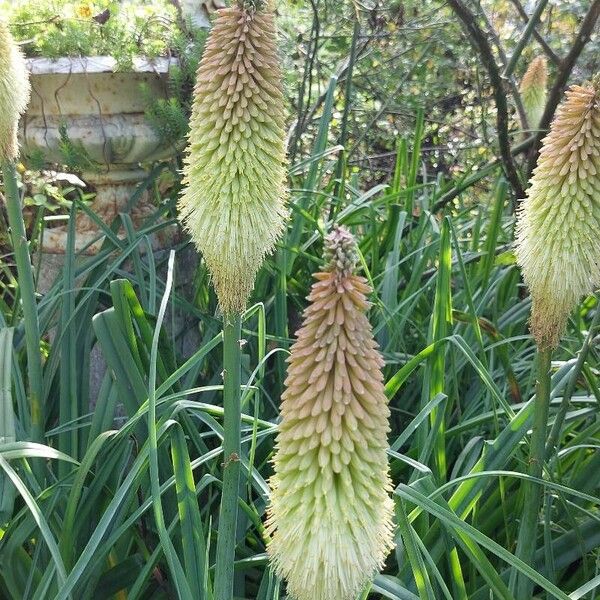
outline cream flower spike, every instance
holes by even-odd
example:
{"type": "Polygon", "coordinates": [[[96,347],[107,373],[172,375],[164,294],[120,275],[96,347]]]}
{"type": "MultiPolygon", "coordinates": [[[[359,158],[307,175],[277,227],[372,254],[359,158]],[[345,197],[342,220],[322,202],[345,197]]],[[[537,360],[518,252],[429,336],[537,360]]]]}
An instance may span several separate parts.
{"type": "Polygon", "coordinates": [[[569,314],[582,297],[593,292],[600,284],[600,77],[591,82],[572,86],[566,93],[566,98],[558,108],[549,133],[544,140],[539,159],[517,225],[517,259],[532,297],[531,329],[538,345],[543,348],[557,346],[569,314]]]}
{"type": "Polygon", "coordinates": [[[30,93],[30,87],[28,73],[22,53],[12,37],[5,22],[0,19],[0,161],[14,161],[18,155],[17,131],[19,118],[25,110],[29,101],[30,93]]]}
{"type": "Polygon", "coordinates": [[[198,70],[190,128],[188,152],[184,169],[184,191],[179,202],[180,216],[210,270],[221,308],[225,314],[243,312],[253,287],[256,274],[284,230],[287,213],[285,202],[284,100],[276,45],[277,35],[273,14],[264,2],[246,0],[233,7],[219,10],[198,70]]]}
{"type": "Polygon", "coordinates": [[[272,490],[267,522],[268,553],[277,574],[287,580],[288,595],[296,600],[353,600],[381,568],[392,545],[392,523],[393,507],[387,457],[388,409],[381,369],[383,363],[365,313],[369,306],[365,296],[372,291],[363,278],[354,274],[357,255],[355,240],[347,230],[338,228],[326,238],[326,269],[316,274],[302,326],[292,347],[281,409],[282,416],[274,461],[275,472],[270,482],[272,490]]]}
{"type": "Polygon", "coordinates": [[[545,108],[547,96],[547,61],[545,56],[537,56],[530,64],[525,73],[521,82],[520,89],[524,109],[527,116],[528,123],[530,128],[535,129],[539,126],[545,108]]]}

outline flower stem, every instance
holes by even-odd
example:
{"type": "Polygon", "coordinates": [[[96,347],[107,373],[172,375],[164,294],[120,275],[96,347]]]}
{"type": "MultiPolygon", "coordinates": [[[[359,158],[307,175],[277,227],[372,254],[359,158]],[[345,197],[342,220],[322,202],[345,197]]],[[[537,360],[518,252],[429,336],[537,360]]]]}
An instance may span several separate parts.
{"type": "Polygon", "coordinates": [[[223,396],[224,418],[223,461],[223,484],[219,518],[215,578],[215,598],[219,600],[230,600],[233,596],[234,565],[237,522],[240,469],[241,437],[241,407],[240,403],[241,357],[240,339],[241,333],[241,315],[224,315],[223,338],[223,375],[224,385],[223,396]]]}
{"type": "MultiPolygon", "coordinates": [[[[552,352],[551,348],[538,349],[537,364],[537,377],[533,424],[527,473],[532,477],[541,478],[545,456],[545,447],[551,388],[551,378],[550,373],[552,352]]],[[[536,546],[538,519],[542,496],[542,486],[535,482],[524,480],[522,488],[522,496],[524,503],[517,546],[516,556],[531,566],[536,546]]],[[[529,578],[522,574],[517,575],[516,598],[530,598],[532,584],[529,578]]]]}
{"type": "Polygon", "coordinates": [[[3,161],[1,167],[3,175],[7,212],[16,264],[22,305],[26,346],[31,420],[30,440],[42,443],[44,435],[43,428],[43,420],[42,399],[43,391],[39,323],[32,267],[29,252],[28,242],[22,212],[20,196],[17,184],[16,169],[13,161],[3,161]]]}

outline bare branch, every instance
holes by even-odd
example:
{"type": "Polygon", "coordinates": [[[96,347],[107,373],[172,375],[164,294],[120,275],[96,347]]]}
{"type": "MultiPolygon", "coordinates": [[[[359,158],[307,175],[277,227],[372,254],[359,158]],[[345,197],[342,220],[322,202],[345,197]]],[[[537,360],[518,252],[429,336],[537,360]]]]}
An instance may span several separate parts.
{"type": "Polygon", "coordinates": [[[493,89],[497,113],[496,122],[500,155],[507,178],[517,198],[522,198],[525,193],[511,152],[508,128],[509,119],[506,94],[504,88],[505,80],[501,75],[487,37],[478,25],[474,16],[461,0],[446,0],[463,24],[470,37],[471,42],[479,52],[482,60],[488,72],[493,89]]]}
{"type": "MultiPolygon", "coordinates": [[[[535,27],[533,30],[533,35],[542,48],[549,59],[554,64],[558,66],[561,60],[557,54],[553,50],[545,39],[535,27]]],[[[526,25],[529,23],[529,18],[520,1],[521,0],[510,0],[515,7],[520,16],[526,25]]]]}
{"type": "Polygon", "coordinates": [[[398,83],[395,89],[381,105],[379,109],[367,126],[354,142],[352,146],[347,153],[348,159],[360,145],[363,140],[373,128],[382,115],[384,115],[388,109],[390,102],[397,97],[401,90],[412,77],[415,70],[427,54],[433,42],[428,39],[425,44],[425,47],[418,58],[410,69],[398,83]]]}
{"type": "MultiPolygon", "coordinates": [[[[328,88],[326,88],[315,101],[311,107],[306,109],[306,112],[302,119],[298,118],[290,125],[286,138],[286,144],[289,149],[294,138],[300,136],[304,130],[304,126],[312,120],[317,112],[324,102],[328,92],[328,88]]],[[[346,57],[338,66],[334,71],[334,75],[340,84],[346,81],[347,74],[350,63],[350,57],[346,57]]],[[[357,51],[355,61],[359,61],[364,54],[371,40],[367,39],[357,51]]]]}

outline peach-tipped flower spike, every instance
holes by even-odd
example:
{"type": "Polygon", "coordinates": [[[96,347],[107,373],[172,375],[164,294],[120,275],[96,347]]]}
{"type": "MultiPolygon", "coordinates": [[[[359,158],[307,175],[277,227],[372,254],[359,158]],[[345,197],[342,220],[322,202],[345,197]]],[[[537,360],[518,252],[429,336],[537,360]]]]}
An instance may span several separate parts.
{"type": "Polygon", "coordinates": [[[544,55],[540,55],[531,62],[526,71],[521,82],[520,89],[523,104],[528,122],[530,128],[535,129],[539,126],[545,108],[547,96],[547,61],[544,55]]]}
{"type": "Polygon", "coordinates": [[[225,314],[243,312],[254,284],[255,277],[266,255],[272,251],[285,226],[286,215],[285,198],[284,100],[276,46],[277,34],[273,15],[264,2],[241,0],[237,6],[220,10],[206,46],[198,71],[190,128],[188,152],[184,168],[185,188],[179,203],[180,217],[202,254],[211,273],[221,308],[225,314]]]}
{"type": "Polygon", "coordinates": [[[18,155],[17,131],[19,118],[26,108],[29,100],[30,92],[28,73],[22,53],[12,37],[6,24],[0,18],[0,161],[14,161],[18,155]]]}
{"type": "Polygon", "coordinates": [[[600,77],[593,82],[572,86],[566,93],[566,98],[558,108],[549,133],[544,140],[537,165],[517,225],[517,259],[532,297],[531,329],[539,347],[556,347],[570,313],[582,296],[593,292],[600,283],[600,77]]]}
{"type": "Polygon", "coordinates": [[[326,269],[316,274],[302,326],[292,347],[281,407],[281,419],[274,462],[275,472],[270,481],[272,491],[267,521],[268,552],[276,573],[287,580],[288,594],[296,600],[353,600],[382,566],[392,546],[392,525],[393,503],[390,497],[391,486],[386,455],[389,411],[383,385],[382,360],[365,313],[369,305],[365,297],[371,290],[365,279],[354,274],[356,259],[356,242],[348,231],[338,227],[326,239],[326,269]]]}

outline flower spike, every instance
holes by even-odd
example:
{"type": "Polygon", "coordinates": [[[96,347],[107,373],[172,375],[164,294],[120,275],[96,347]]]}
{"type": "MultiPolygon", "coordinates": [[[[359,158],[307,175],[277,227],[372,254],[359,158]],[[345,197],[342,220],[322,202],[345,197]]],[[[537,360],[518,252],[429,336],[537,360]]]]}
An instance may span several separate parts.
{"type": "Polygon", "coordinates": [[[592,82],[573,86],[567,91],[565,100],[558,108],[549,133],[544,140],[537,165],[517,225],[517,259],[532,297],[531,329],[539,347],[556,347],[566,324],[568,316],[582,296],[592,293],[600,282],[600,78],[592,82]]]}
{"type": "Polygon", "coordinates": [[[268,552],[276,573],[287,580],[289,595],[296,600],[353,600],[382,566],[386,556],[392,547],[392,525],[393,503],[389,495],[392,487],[387,462],[388,407],[383,385],[382,360],[365,313],[369,306],[365,295],[372,292],[365,279],[354,274],[357,257],[356,241],[346,229],[336,228],[326,239],[325,255],[327,263],[323,272],[316,273],[303,324],[291,349],[285,392],[282,396],[281,421],[274,460],[275,472],[270,482],[272,490],[267,522],[268,552]]]}
{"type": "Polygon", "coordinates": [[[273,14],[264,3],[247,0],[234,7],[220,10],[211,32],[198,71],[190,128],[188,152],[184,169],[184,191],[179,202],[180,217],[196,245],[203,255],[212,277],[222,311],[226,314],[243,312],[254,284],[255,277],[266,255],[272,251],[277,240],[283,233],[287,216],[285,197],[284,101],[276,44],[277,34],[273,14]]]}

